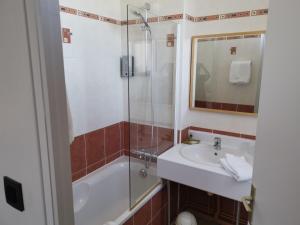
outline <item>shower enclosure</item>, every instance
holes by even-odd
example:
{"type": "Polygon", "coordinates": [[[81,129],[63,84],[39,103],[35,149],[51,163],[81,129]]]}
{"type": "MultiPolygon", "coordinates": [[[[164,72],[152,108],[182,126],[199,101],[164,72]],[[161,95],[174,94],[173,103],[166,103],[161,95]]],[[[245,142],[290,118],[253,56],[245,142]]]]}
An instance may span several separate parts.
{"type": "Polygon", "coordinates": [[[126,32],[125,55],[131,60],[127,65],[128,83],[127,95],[128,101],[129,156],[130,192],[130,208],[134,207],[150,191],[162,181],[156,175],[156,160],[157,156],[173,146],[176,135],[174,129],[175,102],[174,98],[175,94],[176,44],[177,24],[169,20],[165,17],[156,16],[151,13],[149,4],[143,8],[139,8],[129,5],[127,7],[127,25],[122,32],[126,32]]]}

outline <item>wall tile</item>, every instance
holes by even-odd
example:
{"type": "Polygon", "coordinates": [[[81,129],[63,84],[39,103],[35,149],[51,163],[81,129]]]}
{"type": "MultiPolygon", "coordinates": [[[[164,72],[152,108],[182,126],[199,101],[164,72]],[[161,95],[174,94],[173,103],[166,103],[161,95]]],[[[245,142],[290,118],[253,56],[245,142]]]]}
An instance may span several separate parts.
{"type": "Polygon", "coordinates": [[[72,180],[73,182],[87,175],[86,170],[86,168],[84,168],[84,169],[74,173],[72,173],[72,180]]]}
{"type": "Polygon", "coordinates": [[[148,202],[140,209],[138,211],[134,216],[134,224],[139,225],[147,225],[151,220],[151,200],[148,202]]]}
{"type": "Polygon", "coordinates": [[[131,218],[124,223],[123,225],[134,225],[133,222],[133,217],[131,218]]]}
{"type": "Polygon", "coordinates": [[[242,134],[230,132],[218,130],[213,130],[213,133],[216,134],[229,136],[236,137],[240,137],[241,135],[242,134]]]}
{"type": "Polygon", "coordinates": [[[95,163],[88,166],[87,169],[87,174],[91,173],[96,170],[100,168],[105,165],[105,160],[101,160],[101,161],[95,163]]]}
{"type": "Polygon", "coordinates": [[[173,129],[165,128],[158,127],[157,129],[158,135],[158,154],[161,154],[167,150],[174,146],[174,131],[173,129]]]}
{"type": "Polygon", "coordinates": [[[85,135],[86,139],[86,149],[87,161],[87,165],[89,166],[104,159],[105,158],[105,154],[104,147],[105,147],[104,140],[104,129],[100,129],[95,131],[94,131],[85,135]]]}
{"type": "Polygon", "coordinates": [[[155,215],[153,219],[152,217],[152,223],[150,224],[155,225],[167,225],[168,219],[168,215],[167,206],[163,207],[165,208],[160,209],[160,212],[155,215]]]}
{"type": "Polygon", "coordinates": [[[167,203],[167,188],[165,187],[155,195],[152,199],[152,215],[153,217],[157,215],[163,207],[165,207],[167,203]]]}
{"type": "Polygon", "coordinates": [[[150,148],[156,148],[157,144],[157,127],[153,127],[153,138],[152,135],[152,127],[148,125],[144,125],[140,124],[138,126],[138,131],[137,129],[138,135],[138,147],[141,148],[149,149],[150,148]]]}
{"type": "Polygon", "coordinates": [[[121,134],[122,140],[122,149],[125,150],[129,150],[129,123],[125,121],[121,123],[121,132],[122,136],[121,134]]]}
{"type": "Polygon", "coordinates": [[[85,143],[85,138],[82,134],[82,136],[76,137],[72,144],[71,145],[71,150],[72,173],[75,173],[86,168],[86,162],[85,143]]]}
{"type": "Polygon", "coordinates": [[[107,157],[113,155],[117,153],[121,150],[121,127],[120,123],[118,123],[105,128],[105,149],[106,155],[107,157]]]}
{"type": "Polygon", "coordinates": [[[181,131],[181,142],[183,142],[189,138],[188,131],[189,131],[189,127],[187,128],[185,128],[185,129],[181,131]]]}
{"type": "Polygon", "coordinates": [[[118,152],[112,155],[110,155],[107,157],[106,158],[105,163],[107,164],[115,160],[121,156],[121,154],[122,156],[121,151],[118,152]]]}

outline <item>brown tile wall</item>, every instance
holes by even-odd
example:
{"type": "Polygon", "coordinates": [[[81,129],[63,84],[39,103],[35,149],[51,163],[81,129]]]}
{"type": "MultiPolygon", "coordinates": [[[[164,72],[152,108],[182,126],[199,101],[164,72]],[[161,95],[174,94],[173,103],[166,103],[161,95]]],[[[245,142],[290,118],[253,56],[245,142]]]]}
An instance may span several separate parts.
{"type": "Polygon", "coordinates": [[[131,132],[131,150],[134,150],[143,148],[148,149],[150,148],[155,149],[157,155],[161,154],[173,146],[173,130],[171,129],[159,127],[154,127],[154,143],[151,143],[151,126],[141,124],[129,123],[124,121],[77,137],[71,145],[71,151],[72,177],[73,181],[77,180],[114,160],[123,155],[129,155],[129,132],[131,132]]]}
{"type": "Polygon", "coordinates": [[[168,212],[167,189],[165,186],[163,189],[154,196],[126,222],[125,221],[124,225],[167,225],[168,217],[168,212]]]}
{"type": "Polygon", "coordinates": [[[123,122],[121,122],[89,133],[76,137],[70,148],[71,154],[72,176],[72,180],[74,181],[92,172],[119,157],[124,154],[125,148],[122,135],[124,131],[123,130],[123,122]]]}
{"type": "MultiPolygon", "coordinates": [[[[235,225],[238,204],[242,204],[238,202],[221,196],[208,194],[207,192],[180,184],[172,183],[171,188],[171,198],[172,205],[171,210],[171,219],[175,221],[177,213],[184,211],[188,211],[192,212],[195,216],[218,224],[235,225]],[[178,206],[177,200],[178,190],[179,190],[180,201],[180,205],[178,206]],[[175,196],[176,201],[172,201],[175,196]]],[[[246,225],[248,220],[248,216],[244,208],[241,207],[240,221],[239,225],[246,225]]]]}
{"type": "Polygon", "coordinates": [[[216,134],[229,136],[234,137],[242,138],[252,140],[256,140],[256,136],[252,135],[245,134],[232,132],[219,130],[214,129],[204,128],[192,126],[186,128],[181,131],[181,140],[182,142],[186,140],[188,138],[188,134],[189,130],[192,130],[206,132],[216,134]]]}

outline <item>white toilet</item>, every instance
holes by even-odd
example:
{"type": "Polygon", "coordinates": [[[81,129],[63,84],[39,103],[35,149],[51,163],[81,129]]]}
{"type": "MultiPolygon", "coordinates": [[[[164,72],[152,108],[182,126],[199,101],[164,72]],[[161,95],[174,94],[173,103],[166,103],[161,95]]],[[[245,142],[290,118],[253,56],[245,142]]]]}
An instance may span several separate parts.
{"type": "Polygon", "coordinates": [[[197,225],[197,222],[195,217],[192,213],[188,212],[184,212],[180,213],[177,217],[176,221],[176,225],[197,225]]]}

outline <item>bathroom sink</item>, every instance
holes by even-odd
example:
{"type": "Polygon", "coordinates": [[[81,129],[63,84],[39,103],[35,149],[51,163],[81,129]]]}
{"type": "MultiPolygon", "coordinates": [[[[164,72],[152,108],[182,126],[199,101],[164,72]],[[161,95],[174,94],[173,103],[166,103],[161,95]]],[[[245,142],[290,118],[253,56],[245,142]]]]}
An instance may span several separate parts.
{"type": "Polygon", "coordinates": [[[242,182],[238,182],[228,173],[224,170],[220,163],[220,159],[224,157],[227,154],[231,154],[237,156],[244,156],[248,163],[253,164],[253,157],[255,149],[255,141],[246,139],[197,131],[192,130],[188,133],[196,140],[201,140],[200,144],[189,145],[185,144],[179,144],[160,155],[157,160],[157,175],[164,179],[169,180],[215,194],[220,195],[233,200],[240,201],[243,196],[250,195],[252,182],[253,181],[249,180],[242,182]],[[216,150],[215,148],[220,148],[220,150],[216,150]]]}
{"type": "Polygon", "coordinates": [[[237,148],[226,147],[226,146],[221,148],[223,149],[219,150],[215,150],[213,146],[214,145],[206,144],[198,144],[194,145],[182,145],[180,150],[179,151],[180,155],[187,160],[188,160],[195,163],[201,164],[205,164],[211,166],[217,167],[221,167],[220,163],[220,159],[224,157],[226,153],[227,154],[232,154],[238,156],[242,156],[244,155],[242,151],[237,148]]]}

